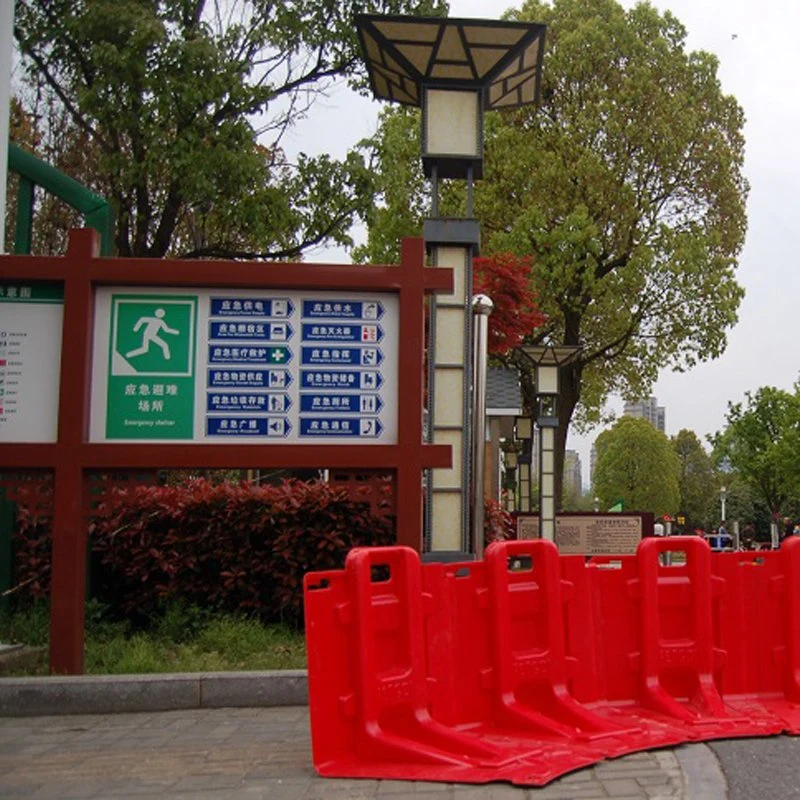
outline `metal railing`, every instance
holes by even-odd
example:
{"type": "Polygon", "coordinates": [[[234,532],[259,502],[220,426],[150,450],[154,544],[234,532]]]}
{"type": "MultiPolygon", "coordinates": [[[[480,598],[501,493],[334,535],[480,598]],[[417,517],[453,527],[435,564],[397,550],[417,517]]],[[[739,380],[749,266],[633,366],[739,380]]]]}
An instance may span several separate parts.
{"type": "Polygon", "coordinates": [[[19,174],[19,183],[14,248],[14,254],[31,254],[35,186],[40,187],[82,213],[86,225],[97,230],[101,238],[101,256],[113,255],[114,213],[108,202],[75,180],[13,143],[9,143],[8,170],[19,174]]]}

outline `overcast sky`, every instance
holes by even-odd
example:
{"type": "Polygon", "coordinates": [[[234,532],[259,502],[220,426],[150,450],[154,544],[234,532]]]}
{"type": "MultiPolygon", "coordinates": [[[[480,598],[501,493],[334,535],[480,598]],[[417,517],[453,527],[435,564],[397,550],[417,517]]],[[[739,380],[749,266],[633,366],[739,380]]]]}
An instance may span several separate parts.
{"type": "MultiPolygon", "coordinates": [[[[701,365],[684,374],[662,373],[652,392],[666,408],[667,433],[672,436],[685,427],[696,432],[700,438],[723,428],[728,403],[742,400],[746,391],[769,385],[790,390],[800,370],[800,276],[796,263],[797,240],[800,230],[798,194],[800,190],[800,91],[797,86],[800,73],[800,51],[796,43],[800,22],[799,0],[763,0],[758,5],[742,0],[658,0],[652,4],[662,11],[669,9],[688,29],[687,48],[714,52],[720,61],[719,75],[724,92],[735,96],[747,115],[745,172],[751,187],[748,204],[748,234],[736,277],[747,293],[739,309],[739,322],[729,334],[727,351],[718,359],[701,365]]],[[[375,131],[379,105],[341,89],[313,110],[308,123],[299,126],[287,143],[288,148],[342,156],[357,140],[375,131]]],[[[512,4],[494,0],[450,0],[451,16],[496,19],[512,4]]],[[[590,447],[599,430],[585,437],[571,436],[567,446],[580,451],[585,485],[588,481],[590,447]]],[[[317,252],[311,260],[348,261],[342,251],[317,252]]],[[[620,413],[623,404],[615,399],[609,406],[620,413]]],[[[636,3],[622,0],[627,9],[636,3]]]]}

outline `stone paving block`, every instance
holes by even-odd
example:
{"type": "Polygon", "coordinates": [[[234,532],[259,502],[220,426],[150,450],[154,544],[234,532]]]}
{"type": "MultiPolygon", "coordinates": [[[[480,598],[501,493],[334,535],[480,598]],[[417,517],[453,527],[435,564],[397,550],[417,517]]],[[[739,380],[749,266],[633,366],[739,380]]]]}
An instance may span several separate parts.
{"type": "Polygon", "coordinates": [[[669,776],[664,774],[654,774],[650,775],[638,777],[635,780],[643,787],[668,785],[670,781],[669,776]]]}
{"type": "Polygon", "coordinates": [[[488,791],[487,794],[489,800],[520,800],[528,796],[528,790],[523,787],[517,787],[509,784],[497,783],[492,783],[487,786],[488,791]]]}
{"type": "Polygon", "coordinates": [[[544,787],[531,790],[530,796],[531,800],[608,800],[608,795],[599,782],[595,781],[590,785],[579,787],[569,784],[563,785],[559,780],[544,787]]]}
{"type": "Polygon", "coordinates": [[[621,798],[627,796],[640,797],[644,794],[641,788],[635,779],[628,778],[618,779],[606,779],[600,778],[600,783],[611,798],[621,798]]]}

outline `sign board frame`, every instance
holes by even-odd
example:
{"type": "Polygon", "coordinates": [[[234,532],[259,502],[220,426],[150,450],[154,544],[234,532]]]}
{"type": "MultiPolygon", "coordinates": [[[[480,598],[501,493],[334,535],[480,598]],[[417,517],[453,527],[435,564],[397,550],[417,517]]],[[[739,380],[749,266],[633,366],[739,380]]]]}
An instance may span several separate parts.
{"type": "MultiPolygon", "coordinates": [[[[562,555],[606,556],[629,555],[634,554],[642,538],[653,535],[653,514],[648,512],[599,513],[595,512],[562,512],[556,515],[555,543],[562,555]]],[[[538,539],[538,513],[519,513],[515,515],[517,539],[538,539]]]]}
{"type": "Polygon", "coordinates": [[[453,270],[426,268],[423,239],[403,239],[400,265],[349,265],[114,258],[100,258],[100,238],[93,229],[72,230],[66,255],[58,257],[0,256],[0,280],[63,283],[64,303],[60,369],[57,441],[50,443],[0,443],[0,469],[50,469],[54,471],[53,548],[52,558],[50,672],[80,674],[83,669],[83,640],[87,533],[82,504],[84,482],[87,472],[160,469],[304,468],[375,469],[395,475],[397,543],[420,550],[422,541],[422,473],[425,469],[451,466],[451,447],[424,443],[422,424],[424,322],[424,295],[432,291],[453,292],[453,270]],[[257,446],[224,443],[183,446],[167,443],[91,442],[89,436],[95,289],[102,286],[165,287],[179,288],[205,286],[220,290],[271,289],[391,293],[397,296],[399,315],[399,342],[397,371],[398,402],[395,444],[273,444],[257,446]]]}

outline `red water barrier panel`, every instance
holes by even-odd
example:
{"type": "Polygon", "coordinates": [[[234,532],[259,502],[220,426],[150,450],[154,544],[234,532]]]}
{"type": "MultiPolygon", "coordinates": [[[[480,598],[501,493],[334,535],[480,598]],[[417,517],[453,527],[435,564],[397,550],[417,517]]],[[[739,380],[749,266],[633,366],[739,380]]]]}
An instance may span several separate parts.
{"type": "Polygon", "coordinates": [[[559,556],[554,544],[535,540],[490,545],[483,562],[422,565],[415,551],[402,547],[356,549],[350,552],[344,570],[308,574],[304,580],[313,761],[320,775],[479,783],[501,780],[521,785],[541,785],[565,773],[609,757],[687,741],[800,732],[800,539],[787,541],[778,553],[711,553],[703,540],[693,537],[644,540],[635,556],[595,561],[576,556],[559,556]],[[675,566],[665,564],[668,551],[675,566]]]}

